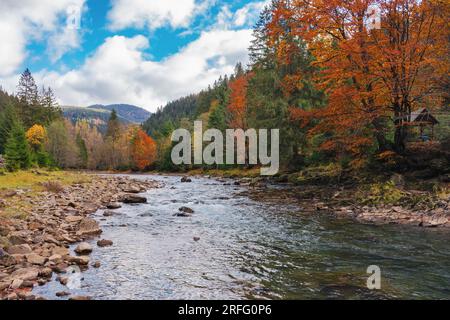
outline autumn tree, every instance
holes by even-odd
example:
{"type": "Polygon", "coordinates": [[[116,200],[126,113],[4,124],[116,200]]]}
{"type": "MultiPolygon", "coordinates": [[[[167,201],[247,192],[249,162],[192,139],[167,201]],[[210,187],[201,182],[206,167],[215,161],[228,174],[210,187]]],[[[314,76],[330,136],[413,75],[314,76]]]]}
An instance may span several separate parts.
{"type": "Polygon", "coordinates": [[[44,127],[40,125],[36,124],[31,127],[26,133],[26,137],[29,144],[32,148],[36,151],[41,148],[41,147],[44,143],[46,138],[46,131],[44,127]]]}
{"type": "Polygon", "coordinates": [[[274,9],[274,18],[269,26],[271,44],[277,51],[277,55],[280,60],[287,60],[294,49],[283,37],[287,29],[276,24],[277,20],[282,19],[288,22],[287,27],[292,36],[302,39],[307,43],[308,49],[317,60],[313,63],[320,69],[315,78],[317,87],[325,91],[328,96],[328,104],[324,109],[307,111],[293,107],[292,117],[305,123],[315,123],[310,134],[328,133],[330,138],[322,143],[322,148],[327,150],[346,151],[358,156],[364,155],[373,144],[374,138],[379,151],[389,149],[389,123],[393,123],[395,132],[393,144],[398,153],[403,150],[406,137],[406,127],[413,109],[419,106],[430,106],[429,101],[436,101],[440,94],[433,84],[433,75],[448,72],[448,62],[443,63],[441,58],[445,48],[443,40],[448,36],[448,28],[445,28],[445,17],[448,12],[448,4],[432,1],[406,0],[356,0],[352,1],[334,0],[309,0],[279,1],[285,4],[274,9]],[[381,13],[381,29],[369,28],[368,7],[376,4],[381,13]]]}
{"type": "Polygon", "coordinates": [[[48,138],[45,145],[46,151],[50,154],[56,165],[62,168],[77,168],[80,164],[80,156],[78,148],[76,144],[74,127],[72,125],[69,121],[54,121],[47,129],[47,134],[48,138]]]}
{"type": "Polygon", "coordinates": [[[229,82],[230,93],[228,105],[227,109],[231,117],[229,125],[233,128],[247,129],[246,115],[247,105],[247,90],[250,74],[242,74],[229,82]]]}
{"type": "Polygon", "coordinates": [[[156,144],[154,140],[146,134],[143,130],[139,128],[135,132],[133,137],[131,141],[131,156],[133,164],[136,168],[142,171],[143,170],[155,162],[157,156],[156,151],[156,144]]]}

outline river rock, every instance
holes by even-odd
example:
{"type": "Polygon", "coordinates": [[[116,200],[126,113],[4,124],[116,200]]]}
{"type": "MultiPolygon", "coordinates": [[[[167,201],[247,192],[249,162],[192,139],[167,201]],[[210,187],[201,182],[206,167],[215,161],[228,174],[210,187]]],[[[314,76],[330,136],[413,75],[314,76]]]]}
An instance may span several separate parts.
{"type": "Polygon", "coordinates": [[[71,215],[73,216],[67,216],[65,219],[66,222],[69,223],[77,223],[83,220],[83,217],[81,216],[75,216],[71,215]]]}
{"type": "Polygon", "coordinates": [[[128,204],[136,204],[147,203],[147,198],[140,196],[131,194],[127,194],[129,195],[126,195],[122,198],[122,202],[128,204]]]}
{"type": "Polygon", "coordinates": [[[91,245],[89,243],[83,242],[84,243],[80,243],[76,248],[75,251],[77,254],[84,255],[90,254],[92,251],[93,250],[91,245]]]}
{"type": "Polygon", "coordinates": [[[74,296],[70,298],[69,299],[69,300],[74,301],[87,301],[92,300],[92,298],[88,296],[74,296]]]}
{"type": "Polygon", "coordinates": [[[66,297],[71,295],[71,293],[64,291],[60,291],[62,292],[57,292],[55,295],[58,297],[66,297]]]}
{"type": "Polygon", "coordinates": [[[0,292],[1,292],[9,288],[11,283],[10,281],[1,281],[0,284],[0,292]]]}
{"type": "Polygon", "coordinates": [[[100,247],[106,247],[111,246],[113,245],[113,241],[109,240],[102,239],[97,242],[97,245],[100,247]]]}
{"type": "Polygon", "coordinates": [[[66,272],[66,270],[68,267],[69,266],[65,263],[58,263],[57,265],[53,266],[52,265],[52,270],[57,273],[62,273],[66,272]]]}
{"type": "Polygon", "coordinates": [[[51,268],[46,267],[46,268],[41,269],[39,272],[39,276],[45,278],[49,279],[50,278],[52,277],[53,271],[51,268]]]}
{"type": "Polygon", "coordinates": [[[28,254],[32,252],[32,251],[31,247],[27,244],[21,244],[19,245],[15,245],[8,248],[8,253],[12,255],[13,254],[28,254]]]}
{"type": "Polygon", "coordinates": [[[178,209],[180,210],[178,211],[189,214],[193,214],[194,212],[194,210],[188,207],[182,207],[178,209]]]}
{"type": "Polygon", "coordinates": [[[20,279],[24,281],[36,281],[39,275],[39,270],[36,268],[32,267],[30,268],[21,268],[13,272],[10,277],[13,279],[20,279]]]}
{"type": "Polygon", "coordinates": [[[92,264],[92,268],[93,267],[97,269],[101,267],[101,262],[100,261],[96,261],[92,264]]]}
{"type": "Polygon", "coordinates": [[[425,227],[429,228],[433,228],[442,226],[446,225],[449,221],[449,218],[443,215],[434,215],[436,216],[428,217],[423,217],[423,220],[422,225],[425,227]]]}
{"type": "Polygon", "coordinates": [[[116,202],[111,202],[113,203],[109,203],[106,207],[108,208],[106,209],[110,209],[112,210],[121,208],[123,206],[120,203],[116,202]]]}
{"type": "Polygon", "coordinates": [[[52,255],[58,255],[62,257],[68,256],[70,253],[69,249],[68,249],[64,247],[56,247],[51,250],[52,255]]]}
{"type": "Polygon", "coordinates": [[[58,276],[56,280],[60,282],[62,285],[66,286],[68,284],[69,280],[69,278],[67,277],[58,276]]]}
{"type": "Polygon", "coordinates": [[[110,217],[115,215],[116,213],[112,211],[108,210],[106,210],[105,212],[104,210],[103,216],[106,217],[110,217]]]}
{"type": "Polygon", "coordinates": [[[31,253],[27,255],[26,254],[26,258],[29,263],[37,265],[43,265],[47,260],[46,258],[39,255],[35,253],[31,253]]]}
{"type": "Polygon", "coordinates": [[[188,177],[182,177],[181,180],[182,183],[191,183],[192,181],[192,179],[188,177]]]}
{"type": "Polygon", "coordinates": [[[62,256],[58,254],[55,254],[51,255],[48,259],[49,261],[57,264],[58,263],[62,262],[62,256]]]}
{"type": "Polygon", "coordinates": [[[77,233],[79,235],[97,235],[102,233],[102,230],[101,230],[97,221],[93,219],[89,218],[85,218],[80,222],[79,227],[79,229],[77,233]]]}
{"type": "Polygon", "coordinates": [[[6,252],[1,249],[0,250],[0,265],[3,266],[8,267],[13,265],[16,263],[16,259],[12,256],[10,255],[6,252]]]}
{"type": "Polygon", "coordinates": [[[122,188],[122,191],[126,193],[137,194],[141,192],[141,188],[140,187],[135,185],[130,185],[132,186],[129,186],[122,188]]]}
{"type": "Polygon", "coordinates": [[[175,214],[175,216],[182,217],[191,217],[194,212],[194,210],[190,208],[186,207],[181,207],[180,209],[179,207],[179,212],[175,214]]]}
{"type": "Polygon", "coordinates": [[[13,245],[16,245],[25,244],[28,242],[21,236],[16,235],[12,235],[8,237],[8,241],[13,245]]]}
{"type": "Polygon", "coordinates": [[[88,265],[90,260],[88,256],[80,256],[76,257],[72,256],[70,256],[66,259],[71,263],[73,263],[80,266],[86,266],[88,265]]]}
{"type": "Polygon", "coordinates": [[[20,279],[14,279],[10,286],[10,288],[14,290],[19,289],[22,285],[24,281],[20,279]]]}
{"type": "Polygon", "coordinates": [[[193,240],[197,242],[200,241],[200,237],[194,237],[193,240]]]}

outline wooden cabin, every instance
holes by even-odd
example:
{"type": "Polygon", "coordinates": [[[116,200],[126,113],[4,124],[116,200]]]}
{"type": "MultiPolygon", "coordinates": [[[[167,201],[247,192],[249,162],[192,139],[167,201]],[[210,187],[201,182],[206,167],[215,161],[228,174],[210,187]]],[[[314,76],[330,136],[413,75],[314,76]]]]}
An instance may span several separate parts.
{"type": "Polygon", "coordinates": [[[408,121],[408,126],[415,127],[419,127],[420,139],[425,142],[434,139],[434,127],[440,123],[431,113],[427,108],[422,108],[411,113],[411,117],[409,123],[408,121]],[[426,128],[431,129],[430,136],[426,136],[426,128]]]}

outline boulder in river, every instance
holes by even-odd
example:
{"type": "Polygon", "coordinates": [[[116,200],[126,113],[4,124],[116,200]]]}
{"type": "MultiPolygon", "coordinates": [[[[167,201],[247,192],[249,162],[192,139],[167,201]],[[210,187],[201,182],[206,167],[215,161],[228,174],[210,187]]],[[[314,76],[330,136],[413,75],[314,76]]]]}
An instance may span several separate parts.
{"type": "Polygon", "coordinates": [[[186,207],[181,207],[180,209],[179,207],[179,212],[175,214],[175,216],[180,217],[191,217],[194,212],[194,210],[190,208],[186,207]]]}
{"type": "Polygon", "coordinates": [[[113,245],[113,241],[104,239],[97,241],[97,246],[102,247],[106,247],[111,246],[113,245]]]}
{"type": "Polygon", "coordinates": [[[109,203],[106,207],[108,207],[106,208],[112,210],[121,208],[122,207],[120,203],[116,202],[111,202],[113,203],[109,203]]]}
{"type": "Polygon", "coordinates": [[[194,212],[194,210],[188,207],[182,207],[178,209],[180,210],[178,211],[190,214],[193,214],[194,212]]]}
{"type": "Polygon", "coordinates": [[[75,252],[80,255],[86,255],[91,253],[93,249],[91,245],[89,243],[85,242],[84,242],[82,243],[81,243],[76,247],[75,252]]]}
{"type": "Polygon", "coordinates": [[[181,180],[182,183],[191,183],[192,181],[192,179],[188,177],[182,177],[181,180]]]}
{"type": "Polygon", "coordinates": [[[58,297],[64,297],[72,295],[70,293],[65,291],[60,291],[62,292],[57,292],[56,295],[58,297]]]}
{"type": "Polygon", "coordinates": [[[106,217],[111,217],[115,215],[115,212],[114,212],[110,210],[106,210],[105,212],[104,210],[103,216],[106,217]]]}
{"type": "Polygon", "coordinates": [[[122,198],[122,202],[128,204],[136,204],[147,203],[147,198],[145,198],[145,197],[132,194],[127,194],[122,198]]]}

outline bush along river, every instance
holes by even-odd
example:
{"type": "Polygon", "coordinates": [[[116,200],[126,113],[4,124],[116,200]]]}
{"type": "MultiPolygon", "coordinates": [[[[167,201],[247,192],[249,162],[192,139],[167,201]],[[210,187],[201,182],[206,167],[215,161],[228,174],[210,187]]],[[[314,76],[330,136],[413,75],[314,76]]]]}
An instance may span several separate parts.
{"type": "MultiPolygon", "coordinates": [[[[94,299],[407,299],[445,299],[450,297],[450,233],[445,229],[425,229],[411,226],[375,225],[362,224],[349,219],[337,219],[325,214],[304,212],[299,206],[280,197],[279,201],[263,202],[249,196],[249,186],[235,184],[233,180],[193,177],[192,182],[180,183],[181,177],[171,176],[142,175],[131,177],[142,180],[157,180],[163,188],[151,189],[141,194],[149,201],[144,204],[125,204],[117,210],[99,210],[92,216],[99,222],[103,232],[100,238],[113,241],[97,245],[98,238],[90,240],[93,251],[90,255],[90,262],[98,261],[97,265],[79,274],[79,287],[68,288],[53,276],[53,280],[33,290],[33,294],[50,299],[67,299],[66,292],[74,296],[88,296],[94,299]],[[381,290],[368,290],[367,285],[367,268],[373,264],[381,268],[381,290]]],[[[283,186],[267,185],[268,189],[282,194],[283,186]]]]}

